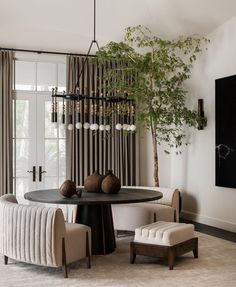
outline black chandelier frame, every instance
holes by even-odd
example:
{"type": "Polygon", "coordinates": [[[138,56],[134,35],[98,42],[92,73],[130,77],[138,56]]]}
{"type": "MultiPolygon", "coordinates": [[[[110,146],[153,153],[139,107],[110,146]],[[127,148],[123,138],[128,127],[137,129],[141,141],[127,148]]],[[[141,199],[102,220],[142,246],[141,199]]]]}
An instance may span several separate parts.
{"type": "MultiPolygon", "coordinates": [[[[112,96],[106,95],[101,97],[82,94],[79,93],[80,88],[79,86],[79,82],[84,70],[85,66],[88,61],[88,58],[91,57],[90,53],[93,46],[95,45],[99,52],[100,48],[99,45],[96,39],[96,0],[94,0],[94,10],[93,8],[94,14],[94,28],[93,39],[90,44],[89,48],[82,65],[75,88],[73,93],[67,93],[63,92],[63,94],[58,94],[57,92],[57,88],[53,88],[51,98],[52,96],[52,107],[51,120],[53,123],[57,123],[57,108],[58,104],[57,102],[57,98],[62,98],[63,100],[63,104],[62,123],[65,124],[65,103],[64,101],[66,100],[74,102],[78,102],[86,100],[89,100],[100,101],[108,103],[115,104],[123,102],[131,102],[133,101],[126,96],[123,97],[119,96],[112,96]]],[[[72,124],[72,117],[73,116],[69,115],[69,124],[72,124]]],[[[134,109],[133,105],[131,109],[132,111],[132,116],[134,113],[134,109]]]]}

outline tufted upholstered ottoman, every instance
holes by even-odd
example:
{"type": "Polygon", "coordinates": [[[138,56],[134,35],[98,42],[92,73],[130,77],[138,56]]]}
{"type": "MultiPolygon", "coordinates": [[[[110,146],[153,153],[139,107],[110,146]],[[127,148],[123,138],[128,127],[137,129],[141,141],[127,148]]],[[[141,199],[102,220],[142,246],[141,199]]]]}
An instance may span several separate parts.
{"type": "Polygon", "coordinates": [[[198,259],[198,239],[194,235],[194,225],[190,224],[166,222],[159,221],[145,226],[143,226],[135,229],[135,235],[134,240],[131,244],[130,249],[130,262],[131,264],[135,262],[136,255],[140,255],[157,257],[168,258],[169,269],[173,270],[174,261],[176,256],[179,256],[190,251],[193,251],[194,257],[198,259]]]}

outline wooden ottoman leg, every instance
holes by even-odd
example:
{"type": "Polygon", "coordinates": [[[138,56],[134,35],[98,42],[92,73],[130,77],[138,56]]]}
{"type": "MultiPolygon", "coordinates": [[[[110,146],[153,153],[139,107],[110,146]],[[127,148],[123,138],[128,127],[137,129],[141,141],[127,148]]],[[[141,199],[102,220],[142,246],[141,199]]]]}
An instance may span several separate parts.
{"type": "Polygon", "coordinates": [[[7,265],[8,263],[8,257],[4,255],[4,265],[7,265]]]}
{"type": "Polygon", "coordinates": [[[173,248],[169,247],[168,250],[168,260],[169,270],[173,270],[175,257],[175,253],[173,248]]]}
{"type": "Polygon", "coordinates": [[[133,243],[131,241],[130,248],[130,264],[134,264],[135,263],[136,255],[134,251],[133,243]]]}
{"type": "Polygon", "coordinates": [[[195,248],[193,250],[194,258],[198,258],[198,238],[195,238],[195,248]]]}

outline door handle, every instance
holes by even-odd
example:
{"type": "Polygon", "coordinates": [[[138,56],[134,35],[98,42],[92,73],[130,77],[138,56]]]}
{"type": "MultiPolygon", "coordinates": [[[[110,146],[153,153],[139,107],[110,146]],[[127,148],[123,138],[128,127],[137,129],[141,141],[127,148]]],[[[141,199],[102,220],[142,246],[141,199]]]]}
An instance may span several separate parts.
{"type": "Polygon", "coordinates": [[[39,166],[39,182],[43,181],[42,180],[42,174],[47,172],[48,171],[43,171],[42,168],[42,166],[39,166]]]}
{"type": "Polygon", "coordinates": [[[36,168],[37,167],[33,166],[33,170],[29,171],[26,172],[28,173],[32,173],[33,175],[33,179],[32,177],[34,183],[36,180],[36,168]]]}

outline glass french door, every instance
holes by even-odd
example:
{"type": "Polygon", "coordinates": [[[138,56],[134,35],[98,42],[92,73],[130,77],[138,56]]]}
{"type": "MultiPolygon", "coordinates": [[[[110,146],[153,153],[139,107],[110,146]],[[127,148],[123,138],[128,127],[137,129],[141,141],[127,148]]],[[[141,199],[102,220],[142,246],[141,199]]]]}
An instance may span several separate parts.
{"type": "MultiPolygon", "coordinates": [[[[24,193],[32,190],[41,189],[55,188],[59,187],[64,180],[66,175],[65,152],[65,131],[62,124],[54,126],[51,122],[51,94],[48,92],[38,92],[16,91],[14,98],[14,137],[13,141],[14,151],[14,192],[19,197],[23,197],[24,193]]],[[[59,102],[59,109],[61,105],[59,102]]]]}

